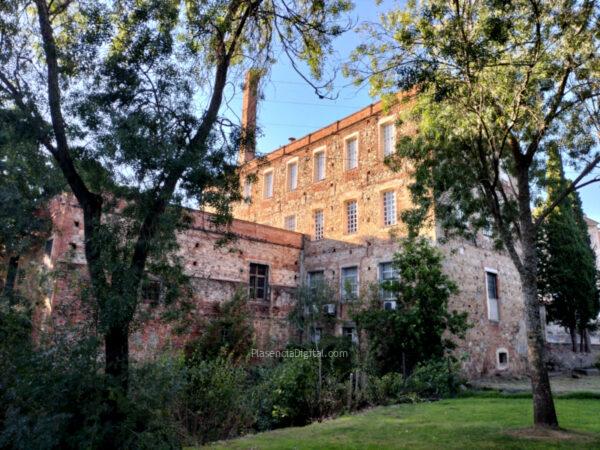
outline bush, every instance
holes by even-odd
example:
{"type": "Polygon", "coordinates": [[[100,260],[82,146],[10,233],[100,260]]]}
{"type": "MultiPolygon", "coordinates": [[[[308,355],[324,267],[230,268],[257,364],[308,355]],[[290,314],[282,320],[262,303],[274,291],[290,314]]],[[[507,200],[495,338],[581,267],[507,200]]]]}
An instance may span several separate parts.
{"type": "Polygon", "coordinates": [[[464,381],[460,375],[456,362],[451,358],[441,358],[418,364],[406,381],[406,389],[424,398],[442,398],[456,395],[464,381]]]}
{"type": "Polygon", "coordinates": [[[180,416],[190,435],[201,443],[234,437],[251,428],[255,419],[249,404],[250,397],[247,388],[247,378],[245,370],[232,364],[231,360],[224,358],[218,358],[214,360],[204,361],[200,360],[188,361],[187,376],[185,391],[180,407],[180,416]]]}

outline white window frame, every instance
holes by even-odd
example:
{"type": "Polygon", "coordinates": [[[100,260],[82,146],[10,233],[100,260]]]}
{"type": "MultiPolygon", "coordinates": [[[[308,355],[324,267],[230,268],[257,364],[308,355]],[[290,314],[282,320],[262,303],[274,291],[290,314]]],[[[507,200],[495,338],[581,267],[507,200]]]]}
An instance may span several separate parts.
{"type": "Polygon", "coordinates": [[[253,183],[250,179],[246,178],[244,182],[244,200],[246,201],[250,201],[252,197],[252,193],[253,183]]]}
{"type": "Polygon", "coordinates": [[[382,192],[382,199],[383,221],[383,226],[388,227],[397,225],[397,195],[395,190],[387,190],[382,192]],[[391,217],[387,217],[390,212],[386,206],[386,196],[391,194],[393,210],[391,213],[391,217]]]}
{"type": "Polygon", "coordinates": [[[379,145],[383,158],[387,157],[394,154],[395,150],[396,140],[396,134],[395,117],[389,116],[380,120],[378,124],[379,136],[379,145]],[[391,126],[392,132],[392,147],[389,153],[386,152],[385,141],[384,129],[389,126],[391,126]]]}
{"type": "Polygon", "coordinates": [[[498,271],[495,269],[486,267],[484,268],[485,282],[484,280],[487,304],[487,316],[489,321],[496,323],[500,322],[500,298],[498,281],[499,281],[498,271]],[[488,277],[488,273],[496,275],[496,292],[497,298],[491,300],[489,296],[488,277]],[[496,319],[492,315],[493,308],[492,303],[495,300],[495,305],[496,319]]]}
{"type": "Polygon", "coordinates": [[[285,216],[284,221],[284,228],[289,231],[296,231],[297,227],[296,215],[292,214],[292,215],[285,216]]]}
{"type": "Polygon", "coordinates": [[[313,181],[318,182],[326,179],[326,168],[327,164],[326,153],[326,147],[319,147],[313,151],[313,181]],[[323,176],[319,177],[318,164],[317,166],[318,156],[322,156],[322,175],[323,176]]]}
{"type": "Polygon", "coordinates": [[[360,271],[358,265],[348,265],[340,268],[340,298],[343,303],[349,300],[346,296],[344,274],[344,270],[349,269],[356,269],[356,287],[355,292],[351,293],[357,297],[351,300],[355,300],[359,298],[360,292],[360,271]]]}
{"type": "Polygon", "coordinates": [[[360,133],[356,132],[349,135],[344,138],[344,147],[343,151],[344,157],[344,170],[349,171],[357,169],[359,165],[360,146],[359,143],[359,134],[360,133]],[[356,144],[356,150],[355,165],[350,167],[350,159],[348,156],[348,143],[355,140],[356,144]]]}
{"type": "Polygon", "coordinates": [[[313,211],[314,236],[315,241],[316,240],[322,240],[324,237],[325,226],[324,219],[324,209],[318,209],[313,211]],[[317,214],[319,214],[320,212],[321,222],[319,227],[319,225],[317,221],[317,214]]]}
{"type": "Polygon", "coordinates": [[[299,181],[299,158],[297,157],[290,160],[286,163],[286,183],[288,191],[292,192],[298,189],[299,181]],[[292,178],[291,167],[295,165],[295,178],[292,178]]]}
{"type": "Polygon", "coordinates": [[[273,197],[274,189],[274,172],[273,168],[268,170],[263,171],[263,198],[268,199],[272,198],[273,197]],[[269,176],[270,178],[270,189],[267,189],[267,180],[269,176]]]}
{"type": "MultiPolygon", "coordinates": [[[[391,279],[384,280],[382,277],[383,273],[382,266],[389,264],[392,264],[392,271],[394,275],[393,279],[398,279],[397,270],[393,267],[393,261],[382,261],[378,263],[378,274],[377,278],[380,285],[385,281],[389,280],[391,279]]],[[[380,288],[380,297],[383,302],[388,301],[392,301],[397,300],[393,292],[385,290],[382,288],[380,288]]]]}
{"type": "Polygon", "coordinates": [[[358,202],[355,198],[344,202],[345,233],[350,235],[351,234],[357,234],[359,229],[358,222],[358,202]],[[352,231],[350,228],[350,219],[349,206],[353,203],[355,204],[354,221],[354,228],[352,231]]]}
{"type": "Polygon", "coordinates": [[[507,349],[503,347],[496,349],[496,366],[497,370],[503,371],[508,369],[510,364],[510,355],[507,349]],[[500,353],[506,353],[506,363],[502,364],[500,361],[500,353]]]}

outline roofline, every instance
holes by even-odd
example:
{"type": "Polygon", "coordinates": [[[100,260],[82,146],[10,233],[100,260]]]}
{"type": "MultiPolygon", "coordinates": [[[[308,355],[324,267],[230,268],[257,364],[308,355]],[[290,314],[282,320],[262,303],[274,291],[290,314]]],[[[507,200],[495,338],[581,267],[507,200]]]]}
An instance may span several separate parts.
{"type": "MultiPolygon", "coordinates": [[[[368,117],[370,117],[380,112],[384,109],[382,99],[365,107],[338,120],[299,138],[288,144],[281,146],[274,150],[262,156],[259,156],[241,165],[241,169],[260,165],[284,156],[293,153],[302,148],[315,143],[333,134],[335,134],[353,125],[368,117]]],[[[398,100],[410,95],[406,93],[397,93],[398,100]]]]}

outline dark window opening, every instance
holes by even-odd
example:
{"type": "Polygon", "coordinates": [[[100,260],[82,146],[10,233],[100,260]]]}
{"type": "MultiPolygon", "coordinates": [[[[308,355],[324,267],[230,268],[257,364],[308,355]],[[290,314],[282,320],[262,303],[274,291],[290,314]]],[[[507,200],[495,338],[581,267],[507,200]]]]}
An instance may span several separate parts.
{"type": "Polygon", "coordinates": [[[161,285],[160,281],[156,280],[146,280],[142,285],[141,296],[143,301],[148,302],[150,305],[155,306],[159,304],[161,293],[161,285]]]}
{"type": "Polygon", "coordinates": [[[77,228],[79,228],[80,222],[78,221],[74,221],[74,226],[77,228]]]}
{"type": "Polygon", "coordinates": [[[53,246],[53,239],[48,239],[45,243],[44,252],[46,256],[50,257],[52,252],[53,246]]]}
{"type": "Polygon", "coordinates": [[[69,245],[70,245],[71,250],[75,250],[77,249],[77,245],[76,244],[71,242],[69,245]]]}
{"type": "Polygon", "coordinates": [[[499,352],[498,355],[498,361],[499,365],[503,366],[508,364],[508,356],[507,352],[499,352]]]}
{"type": "Polygon", "coordinates": [[[264,300],[268,300],[268,267],[267,265],[251,263],[250,266],[249,293],[249,298],[253,299],[264,300]]]}
{"type": "Polygon", "coordinates": [[[487,281],[488,297],[488,298],[493,299],[498,299],[498,291],[497,274],[490,272],[486,272],[487,281]]]}

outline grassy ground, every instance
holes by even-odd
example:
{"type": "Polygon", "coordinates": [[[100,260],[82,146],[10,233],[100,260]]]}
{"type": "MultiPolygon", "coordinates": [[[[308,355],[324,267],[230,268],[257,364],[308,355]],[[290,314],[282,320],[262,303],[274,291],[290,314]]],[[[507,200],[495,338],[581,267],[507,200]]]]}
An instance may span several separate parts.
{"type": "Polygon", "coordinates": [[[223,449],[402,449],[600,449],[600,399],[560,399],[556,401],[561,426],[570,431],[566,433],[560,432],[542,436],[533,436],[527,428],[531,423],[532,409],[531,398],[495,398],[491,395],[447,400],[431,403],[409,404],[382,407],[301,428],[288,428],[214,444],[208,448],[223,449]]]}

